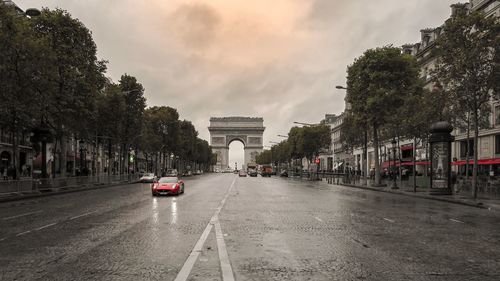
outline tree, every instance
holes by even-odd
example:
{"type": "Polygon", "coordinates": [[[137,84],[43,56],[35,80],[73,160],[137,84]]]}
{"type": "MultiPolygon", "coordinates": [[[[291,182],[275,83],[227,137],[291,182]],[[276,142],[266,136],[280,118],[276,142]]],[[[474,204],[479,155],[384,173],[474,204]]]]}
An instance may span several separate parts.
{"type": "Polygon", "coordinates": [[[395,119],[391,119],[397,112],[398,108],[404,105],[406,98],[414,92],[419,85],[419,70],[415,59],[409,55],[402,54],[400,49],[390,46],[367,50],[361,57],[356,59],[354,63],[348,67],[347,90],[346,100],[350,106],[347,115],[351,114],[358,117],[361,122],[365,122],[371,128],[373,141],[375,164],[375,184],[380,186],[380,176],[379,153],[378,149],[380,139],[379,137],[380,129],[395,119]]]}
{"type": "Polygon", "coordinates": [[[98,94],[105,84],[104,73],[106,69],[106,62],[97,59],[97,48],[90,31],[83,23],[73,17],[66,11],[60,9],[50,10],[45,8],[38,17],[32,19],[35,31],[38,37],[47,40],[50,50],[50,54],[47,58],[49,67],[42,78],[45,82],[44,86],[39,88],[42,104],[42,122],[50,126],[54,131],[57,139],[61,146],[61,152],[59,156],[62,176],[66,173],[66,137],[69,132],[74,132],[82,138],[93,139],[88,133],[93,131],[92,126],[95,116],[95,101],[98,94]]]}
{"type": "Polygon", "coordinates": [[[32,22],[26,17],[20,16],[13,8],[0,2],[0,48],[0,99],[2,102],[0,104],[0,127],[7,129],[11,132],[11,142],[13,146],[13,157],[14,179],[18,179],[19,173],[19,141],[29,133],[34,124],[37,115],[39,99],[37,95],[37,90],[41,85],[42,81],[40,79],[42,72],[46,67],[47,51],[47,44],[46,40],[37,37],[31,26],[32,22]]]}
{"type": "Polygon", "coordinates": [[[323,124],[318,125],[302,127],[303,132],[304,131],[303,135],[304,139],[303,144],[303,149],[305,157],[311,162],[314,158],[318,156],[320,151],[325,148],[329,148],[331,141],[331,137],[330,126],[323,124]]]}
{"type": "MultiPolygon", "coordinates": [[[[125,115],[123,121],[121,136],[122,146],[122,158],[127,159],[127,174],[130,164],[130,148],[133,146],[137,146],[142,128],[144,112],[146,107],[146,100],[144,96],[144,87],[139,83],[135,77],[125,74],[124,73],[119,81],[120,89],[124,95],[125,105],[125,115]]],[[[126,165],[122,165],[123,168],[126,165]]]]}
{"type": "Polygon", "coordinates": [[[478,146],[478,139],[481,116],[486,108],[485,106],[493,99],[498,99],[499,95],[500,39],[500,23],[496,17],[486,17],[482,12],[469,12],[464,4],[457,4],[457,12],[445,23],[442,34],[436,41],[435,56],[438,58],[434,75],[435,81],[456,101],[453,105],[460,114],[466,112],[471,114],[471,121],[474,131],[474,160],[472,184],[473,196],[477,198],[478,146]]]}

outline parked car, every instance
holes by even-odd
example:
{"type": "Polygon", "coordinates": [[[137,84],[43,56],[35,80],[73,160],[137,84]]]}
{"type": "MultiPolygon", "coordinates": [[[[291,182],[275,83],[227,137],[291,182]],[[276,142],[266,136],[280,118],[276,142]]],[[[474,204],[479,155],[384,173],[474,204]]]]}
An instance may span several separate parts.
{"type": "Polygon", "coordinates": [[[242,170],[241,169],[238,173],[239,177],[247,177],[247,175],[246,171],[242,170]]]}
{"type": "Polygon", "coordinates": [[[153,173],[145,173],[141,178],[140,176],[139,182],[144,183],[153,183],[156,178],[155,174],[153,173]]]}
{"type": "Polygon", "coordinates": [[[288,173],[286,169],[285,171],[284,169],[280,172],[280,176],[283,177],[288,177],[288,173]]]}
{"type": "Polygon", "coordinates": [[[151,187],[152,189],[152,194],[153,196],[162,195],[169,195],[173,194],[178,195],[185,192],[184,188],[185,190],[184,182],[177,177],[163,177],[153,183],[151,187]]]}
{"type": "Polygon", "coordinates": [[[258,174],[256,170],[250,170],[248,174],[250,177],[257,177],[258,174]]]}
{"type": "Polygon", "coordinates": [[[187,171],[183,173],[183,176],[186,177],[192,176],[194,174],[190,171],[187,171]]]}
{"type": "Polygon", "coordinates": [[[178,171],[175,169],[169,169],[168,171],[167,169],[166,176],[167,177],[177,177],[178,175],[178,171]]]}

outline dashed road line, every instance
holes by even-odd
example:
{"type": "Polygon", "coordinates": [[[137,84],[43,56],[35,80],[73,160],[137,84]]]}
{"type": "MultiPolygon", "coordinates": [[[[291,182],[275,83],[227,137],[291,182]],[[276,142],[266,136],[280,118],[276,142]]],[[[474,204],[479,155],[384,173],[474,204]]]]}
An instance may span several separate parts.
{"type": "MultiPolygon", "coordinates": [[[[187,280],[196,261],[208,236],[211,231],[214,224],[218,222],[218,216],[224,205],[236,181],[236,177],[235,177],[222,200],[210,220],[198,241],[196,243],[193,249],[177,275],[174,281],[185,281],[187,280]]],[[[234,279],[223,279],[223,281],[228,280],[235,280],[234,279]]]]}
{"type": "Polygon", "coordinates": [[[214,224],[215,228],[215,231],[218,250],[219,258],[221,266],[222,276],[224,281],[234,281],[234,277],[227,251],[222,232],[220,224],[218,218],[217,219],[214,224]]]}
{"type": "Polygon", "coordinates": [[[31,230],[27,230],[29,231],[22,232],[17,234],[16,236],[21,236],[27,234],[31,232],[31,230]]]}
{"type": "Polygon", "coordinates": [[[385,220],[389,222],[393,223],[396,221],[386,218],[382,218],[385,220]]]}
{"type": "Polygon", "coordinates": [[[50,223],[52,224],[48,224],[35,229],[35,231],[37,231],[53,226],[57,224],[58,223],[50,223]]]}
{"type": "Polygon", "coordinates": [[[0,238],[0,242],[6,240],[8,238],[6,237],[2,238],[0,238]]]}
{"type": "Polygon", "coordinates": [[[30,215],[40,213],[44,211],[41,210],[39,211],[37,211],[26,213],[13,216],[2,218],[2,220],[8,220],[21,217],[30,215]]]}
{"type": "Polygon", "coordinates": [[[91,211],[93,212],[89,212],[76,216],[72,217],[68,220],[72,220],[80,218],[91,214],[97,212],[95,211],[91,211]]]}
{"type": "Polygon", "coordinates": [[[451,221],[458,223],[464,223],[464,222],[459,220],[453,219],[448,219],[451,221]]]}
{"type": "Polygon", "coordinates": [[[322,222],[324,221],[320,218],[319,217],[315,217],[316,220],[320,222],[322,222]]]}

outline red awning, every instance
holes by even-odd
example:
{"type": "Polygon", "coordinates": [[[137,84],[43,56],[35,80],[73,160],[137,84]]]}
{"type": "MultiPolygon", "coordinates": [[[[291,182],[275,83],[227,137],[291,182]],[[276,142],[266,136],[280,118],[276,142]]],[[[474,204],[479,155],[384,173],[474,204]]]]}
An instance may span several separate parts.
{"type": "Polygon", "coordinates": [[[381,168],[384,169],[388,168],[390,166],[399,166],[399,162],[393,161],[384,161],[386,162],[382,162],[381,168]]]}
{"type": "MultiPolygon", "coordinates": [[[[500,164],[500,158],[492,158],[490,159],[479,159],[478,161],[478,165],[493,165],[500,164]]],[[[454,165],[466,165],[466,161],[464,160],[458,160],[460,161],[455,161],[450,164],[454,165]]],[[[469,165],[473,165],[474,163],[474,161],[473,160],[469,160],[469,165]]]]}
{"type": "Polygon", "coordinates": [[[406,146],[401,146],[401,151],[412,150],[413,150],[413,146],[411,145],[404,145],[406,146]]]}

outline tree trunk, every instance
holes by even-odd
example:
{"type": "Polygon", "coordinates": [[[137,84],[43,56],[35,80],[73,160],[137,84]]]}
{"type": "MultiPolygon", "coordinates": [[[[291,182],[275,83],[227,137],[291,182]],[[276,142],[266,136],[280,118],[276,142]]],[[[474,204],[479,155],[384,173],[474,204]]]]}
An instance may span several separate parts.
{"type": "Polygon", "coordinates": [[[52,174],[52,178],[56,178],[56,155],[58,144],[58,138],[56,138],[53,145],[52,154],[52,160],[51,164],[52,174]]]}
{"type": "Polygon", "coordinates": [[[470,139],[470,112],[468,112],[467,115],[467,128],[466,147],[466,155],[465,174],[466,174],[465,179],[465,183],[468,187],[469,183],[469,171],[470,149],[469,145],[470,139]]]}
{"type": "Polygon", "coordinates": [[[157,176],[158,174],[158,153],[155,153],[155,167],[154,172],[157,176]]]}
{"type": "Polygon", "coordinates": [[[122,174],[122,158],[123,156],[122,151],[122,147],[123,147],[120,143],[119,154],[118,164],[119,164],[118,170],[118,174],[122,174]]]}
{"type": "MultiPolygon", "coordinates": [[[[111,139],[109,139],[108,142],[108,157],[107,170],[107,174],[109,175],[111,174],[112,152],[112,146],[111,139]]],[[[114,166],[114,160],[113,162],[113,168],[114,166]]]]}
{"type": "Polygon", "coordinates": [[[413,191],[416,192],[416,150],[417,142],[416,138],[414,138],[413,147],[413,164],[412,162],[413,168],[413,191]]]}
{"type": "Polygon", "coordinates": [[[402,162],[401,153],[400,138],[399,134],[397,137],[397,152],[399,164],[398,168],[399,180],[399,187],[402,188],[402,171],[401,166],[402,162]]]}
{"type": "Polygon", "coordinates": [[[379,159],[379,153],[378,149],[379,145],[378,134],[378,129],[376,124],[373,124],[373,140],[374,154],[375,162],[374,160],[375,166],[375,186],[380,186],[381,184],[380,170],[379,159]]]}
{"type": "Polygon", "coordinates": [[[67,176],[67,144],[66,146],[67,139],[65,134],[63,132],[61,135],[61,146],[60,165],[60,174],[63,178],[67,176]]]}
{"type": "Polygon", "coordinates": [[[74,156],[73,171],[73,176],[76,176],[77,157],[78,149],[78,144],[76,134],[74,134],[73,137],[74,150],[73,152],[74,156]]]}
{"type": "Polygon", "coordinates": [[[362,156],[362,173],[363,181],[362,185],[368,186],[368,179],[367,175],[369,174],[367,157],[368,141],[368,130],[369,129],[365,128],[364,135],[364,140],[362,156]]]}
{"type": "MultiPolygon", "coordinates": [[[[12,160],[13,162],[13,172],[14,170],[13,180],[17,180],[19,177],[19,169],[18,165],[19,161],[19,144],[17,122],[17,116],[15,108],[12,111],[12,132],[11,139],[13,154],[12,160]]],[[[11,167],[5,167],[8,171],[11,167]]]]}
{"type": "Polygon", "coordinates": [[[475,200],[477,197],[477,191],[478,185],[477,181],[478,165],[478,153],[479,155],[478,148],[478,138],[479,132],[478,115],[478,111],[477,108],[474,112],[474,156],[473,154],[474,160],[473,167],[472,184],[473,196],[475,200]]]}

